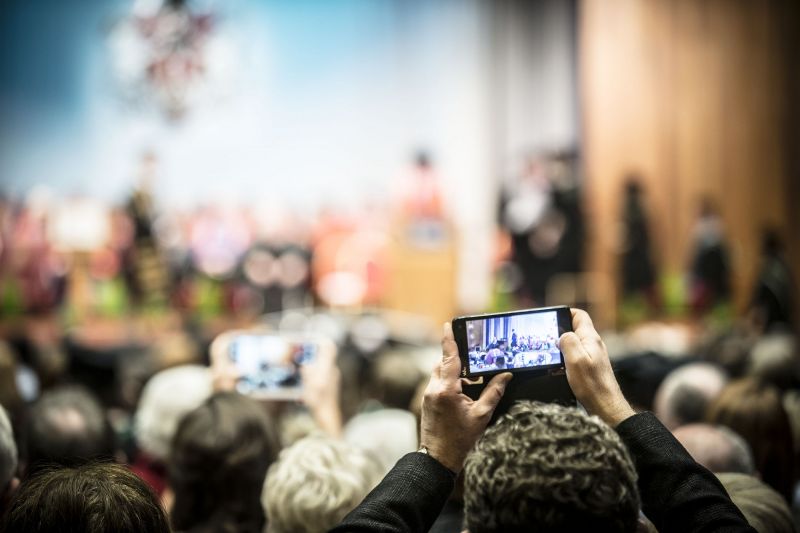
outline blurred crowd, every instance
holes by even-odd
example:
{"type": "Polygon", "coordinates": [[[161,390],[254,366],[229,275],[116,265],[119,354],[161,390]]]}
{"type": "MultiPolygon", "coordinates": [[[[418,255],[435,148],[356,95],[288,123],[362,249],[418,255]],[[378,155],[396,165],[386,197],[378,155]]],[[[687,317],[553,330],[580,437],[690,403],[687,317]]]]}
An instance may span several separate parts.
{"type": "MultiPolygon", "coordinates": [[[[81,197],[55,202],[39,192],[22,202],[0,199],[0,511],[16,528],[44,509],[65,505],[82,531],[127,530],[125,512],[104,526],[81,521],[112,509],[145,504],[156,510],[153,524],[138,523],[139,530],[317,532],[335,527],[406,455],[419,448],[424,430],[423,391],[441,355],[431,318],[381,309],[387,274],[386,252],[391,238],[406,238],[420,249],[431,250],[449,238],[450,227],[428,157],[420,154],[395,217],[369,207],[354,215],[323,212],[312,221],[280,209],[253,211],[214,204],[186,212],[156,209],[148,185],[156,161],[150,154],[142,159],[142,182],[124,205],[111,207],[81,197]],[[302,396],[291,400],[263,400],[241,394],[219,361],[229,357],[225,331],[257,327],[274,333],[326,337],[335,347],[334,354],[304,368],[302,396]]],[[[710,330],[705,321],[645,322],[603,335],[622,392],[635,411],[651,411],[698,463],[717,475],[735,503],[758,531],[792,531],[800,516],[800,350],[792,330],[792,283],[776,236],[764,236],[764,261],[744,320],[710,330]]],[[[559,273],[581,271],[583,230],[578,189],[568,170],[569,155],[531,163],[521,181],[505,194],[500,212],[511,245],[506,255],[520,276],[498,268],[499,292],[514,294],[517,306],[546,302],[545,280],[559,273]]],[[[719,219],[711,205],[704,206],[697,223],[689,292],[691,308],[699,314],[730,298],[728,253],[719,219]]],[[[625,206],[626,250],[620,255],[624,295],[642,296],[653,308],[659,305],[640,188],[631,181],[625,206]]],[[[470,495],[460,479],[430,531],[461,531],[470,495]]],[[[511,340],[512,346],[552,350],[556,338],[511,340]]]]}
{"type": "MultiPolygon", "coordinates": [[[[295,401],[264,401],[235,392],[235,384],[216,361],[227,356],[225,335],[204,348],[188,334],[158,339],[158,346],[139,354],[129,351],[125,356],[141,361],[135,378],[119,357],[109,369],[100,352],[57,375],[46,377],[10,342],[0,344],[0,471],[3,490],[2,508],[14,510],[17,525],[22,512],[42,512],[50,498],[72,498],[72,512],[79,508],[89,517],[112,505],[126,506],[138,498],[164,505],[174,531],[327,531],[355,508],[400,459],[420,445],[420,416],[425,417],[422,398],[431,370],[441,358],[441,351],[427,339],[403,335],[417,328],[411,317],[393,317],[391,313],[354,314],[306,310],[269,315],[263,324],[279,332],[290,319],[293,331],[327,331],[336,341],[334,351],[305,368],[302,396],[295,401]],[[104,492],[109,501],[76,501],[80,490],[104,492]]],[[[620,388],[635,411],[651,411],[697,462],[717,475],[739,509],[758,531],[793,531],[800,507],[800,363],[796,338],[787,332],[756,334],[751,327],[698,336],[679,326],[651,323],[620,333],[604,335],[620,388]]],[[[466,494],[457,488],[430,531],[461,531],[466,494]]],[[[85,528],[90,531],[124,530],[123,525],[85,528]]]]}

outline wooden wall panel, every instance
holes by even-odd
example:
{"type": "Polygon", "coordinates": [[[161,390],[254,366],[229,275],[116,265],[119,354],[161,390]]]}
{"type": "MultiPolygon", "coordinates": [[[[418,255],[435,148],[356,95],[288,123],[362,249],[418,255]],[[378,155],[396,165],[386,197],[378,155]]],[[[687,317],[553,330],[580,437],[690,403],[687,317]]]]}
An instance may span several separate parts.
{"type": "MultiPolygon", "coordinates": [[[[615,243],[619,233],[620,200],[626,172],[638,171],[642,176],[657,258],[663,273],[679,274],[685,270],[691,251],[690,233],[703,195],[711,197],[719,207],[733,248],[735,302],[739,311],[745,307],[758,266],[760,231],[767,224],[781,228],[787,240],[793,238],[785,199],[790,187],[787,158],[785,72],[786,54],[782,48],[780,18],[783,14],[783,3],[736,0],[584,0],[579,11],[579,61],[587,189],[587,212],[594,232],[589,251],[590,269],[617,278],[615,243]]],[[[613,321],[615,302],[609,301],[603,314],[607,322],[613,321]]]]}

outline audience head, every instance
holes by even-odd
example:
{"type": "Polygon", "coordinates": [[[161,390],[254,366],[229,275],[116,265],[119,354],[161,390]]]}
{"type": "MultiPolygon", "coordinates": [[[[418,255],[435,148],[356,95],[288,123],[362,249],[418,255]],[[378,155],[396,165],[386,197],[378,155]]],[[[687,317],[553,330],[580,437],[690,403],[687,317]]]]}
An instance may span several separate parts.
{"type": "Polygon", "coordinates": [[[262,531],[264,524],[264,514],[259,500],[267,469],[275,458],[279,449],[276,432],[264,407],[254,400],[231,392],[214,394],[199,407],[185,416],[179,424],[173,441],[168,468],[170,484],[175,496],[171,516],[174,529],[186,531],[262,531]]]}
{"type": "Polygon", "coordinates": [[[97,399],[85,388],[73,386],[66,386],[46,391],[31,408],[26,429],[25,449],[26,475],[49,463],[71,466],[95,459],[108,459],[114,456],[114,442],[113,433],[102,406],[97,399]]]}
{"type": "Polygon", "coordinates": [[[759,339],[752,348],[748,362],[747,373],[761,380],[776,385],[784,391],[797,384],[798,376],[800,376],[800,362],[797,356],[797,344],[794,336],[787,334],[769,334],[759,339]]]}
{"type": "Polygon", "coordinates": [[[4,408],[0,404],[0,516],[2,516],[5,498],[13,490],[16,479],[18,456],[11,423],[4,408]]]}
{"type": "Polygon", "coordinates": [[[187,365],[164,370],[154,375],[146,384],[140,398],[135,416],[135,431],[139,448],[152,458],[161,461],[165,460],[168,456],[171,442],[179,422],[184,415],[200,406],[212,393],[212,379],[210,369],[201,366],[187,365]]]}
{"type": "Polygon", "coordinates": [[[774,490],[753,476],[736,473],[718,473],[718,477],[734,503],[741,511],[751,526],[759,533],[794,533],[795,529],[791,512],[785,500],[774,490]]]}
{"type": "Polygon", "coordinates": [[[672,433],[696,461],[714,473],[732,472],[751,475],[755,474],[753,457],[749,446],[743,438],[724,426],[714,426],[707,424],[687,424],[676,429],[672,433]]]}
{"type": "Polygon", "coordinates": [[[0,405],[7,409],[7,413],[12,418],[22,410],[24,406],[24,402],[17,386],[17,356],[13,349],[7,342],[0,340],[0,405]]]}
{"type": "Polygon", "coordinates": [[[418,386],[424,377],[418,366],[411,352],[399,350],[382,353],[374,362],[370,384],[374,388],[373,395],[386,407],[408,410],[415,395],[418,386]]]}
{"type": "Polygon", "coordinates": [[[44,468],[22,483],[15,493],[5,517],[2,528],[3,532],[26,533],[57,531],[67,533],[102,533],[110,531],[122,533],[155,532],[170,532],[170,527],[166,515],[157,498],[147,484],[125,467],[114,463],[87,463],[79,466],[56,468],[44,468]]]}
{"type": "Polygon", "coordinates": [[[400,458],[406,454],[415,451],[418,447],[419,438],[416,417],[408,411],[397,409],[382,409],[376,411],[361,413],[353,417],[346,425],[344,429],[344,439],[351,445],[366,450],[378,459],[384,467],[384,473],[389,471],[400,458]]]}
{"type": "Polygon", "coordinates": [[[374,458],[358,448],[328,437],[312,436],[301,440],[281,452],[278,460],[269,468],[262,494],[262,502],[268,523],[267,533],[323,533],[338,524],[346,514],[356,507],[373,487],[378,483],[383,475],[382,465],[374,458]]]}
{"type": "Polygon", "coordinates": [[[765,482],[789,499],[791,495],[794,462],[792,436],[789,420],[777,388],[751,378],[746,378],[729,384],[708,409],[708,423],[725,425],[743,437],[752,449],[755,467],[765,482]]]}
{"type": "Polygon", "coordinates": [[[673,370],[663,381],[659,387],[654,402],[654,412],[664,425],[671,430],[685,424],[703,421],[709,404],[718,396],[727,383],[726,374],[717,366],[707,363],[691,363],[673,370]]]}
{"type": "Polygon", "coordinates": [[[591,417],[576,409],[534,402],[520,402],[487,431],[467,458],[465,466],[464,511],[466,528],[472,533],[530,531],[636,531],[640,503],[637,485],[637,474],[626,447],[614,431],[596,417],[591,417]]]}

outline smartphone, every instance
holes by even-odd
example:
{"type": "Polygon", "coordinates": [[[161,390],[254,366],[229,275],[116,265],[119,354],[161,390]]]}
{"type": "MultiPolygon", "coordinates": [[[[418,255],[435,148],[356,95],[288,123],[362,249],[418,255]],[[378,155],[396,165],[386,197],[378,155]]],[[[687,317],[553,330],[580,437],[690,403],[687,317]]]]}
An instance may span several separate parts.
{"type": "Polygon", "coordinates": [[[227,350],[229,361],[235,368],[237,376],[236,389],[239,393],[266,399],[299,399],[302,392],[302,382],[300,369],[315,362],[320,350],[320,341],[301,337],[289,337],[282,335],[244,332],[234,335],[229,341],[227,350]]]}
{"type": "Polygon", "coordinates": [[[521,373],[564,368],[564,359],[559,347],[559,338],[565,331],[572,331],[570,308],[566,306],[557,306],[492,314],[458,317],[452,320],[453,333],[457,344],[462,365],[461,376],[470,378],[492,375],[503,372],[521,373]]]}

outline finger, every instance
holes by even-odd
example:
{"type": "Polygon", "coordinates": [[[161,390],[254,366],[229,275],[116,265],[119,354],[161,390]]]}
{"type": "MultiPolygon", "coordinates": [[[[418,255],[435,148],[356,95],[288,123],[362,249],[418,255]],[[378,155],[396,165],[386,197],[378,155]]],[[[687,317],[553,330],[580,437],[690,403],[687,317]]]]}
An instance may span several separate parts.
{"type": "Polygon", "coordinates": [[[335,343],[329,339],[320,339],[318,342],[319,351],[318,349],[317,361],[327,366],[334,366],[337,354],[337,348],[335,343]]]}
{"type": "Polygon", "coordinates": [[[506,372],[495,376],[488,384],[483,391],[473,407],[478,416],[482,417],[491,415],[497,406],[503,395],[507,385],[511,380],[513,376],[510,372],[506,372]]]}
{"type": "Polygon", "coordinates": [[[573,328],[574,333],[583,341],[590,340],[596,341],[600,339],[600,337],[594,326],[591,318],[587,312],[580,309],[575,309],[571,309],[573,328]]]}
{"type": "Polygon", "coordinates": [[[559,341],[561,352],[563,353],[567,370],[579,363],[581,359],[589,359],[590,357],[577,334],[573,332],[566,332],[561,336],[559,341]]]}
{"type": "Polygon", "coordinates": [[[440,378],[447,381],[458,381],[460,377],[461,367],[461,363],[456,342],[452,331],[452,327],[450,323],[446,322],[443,327],[442,348],[442,360],[440,366],[440,378]]]}

